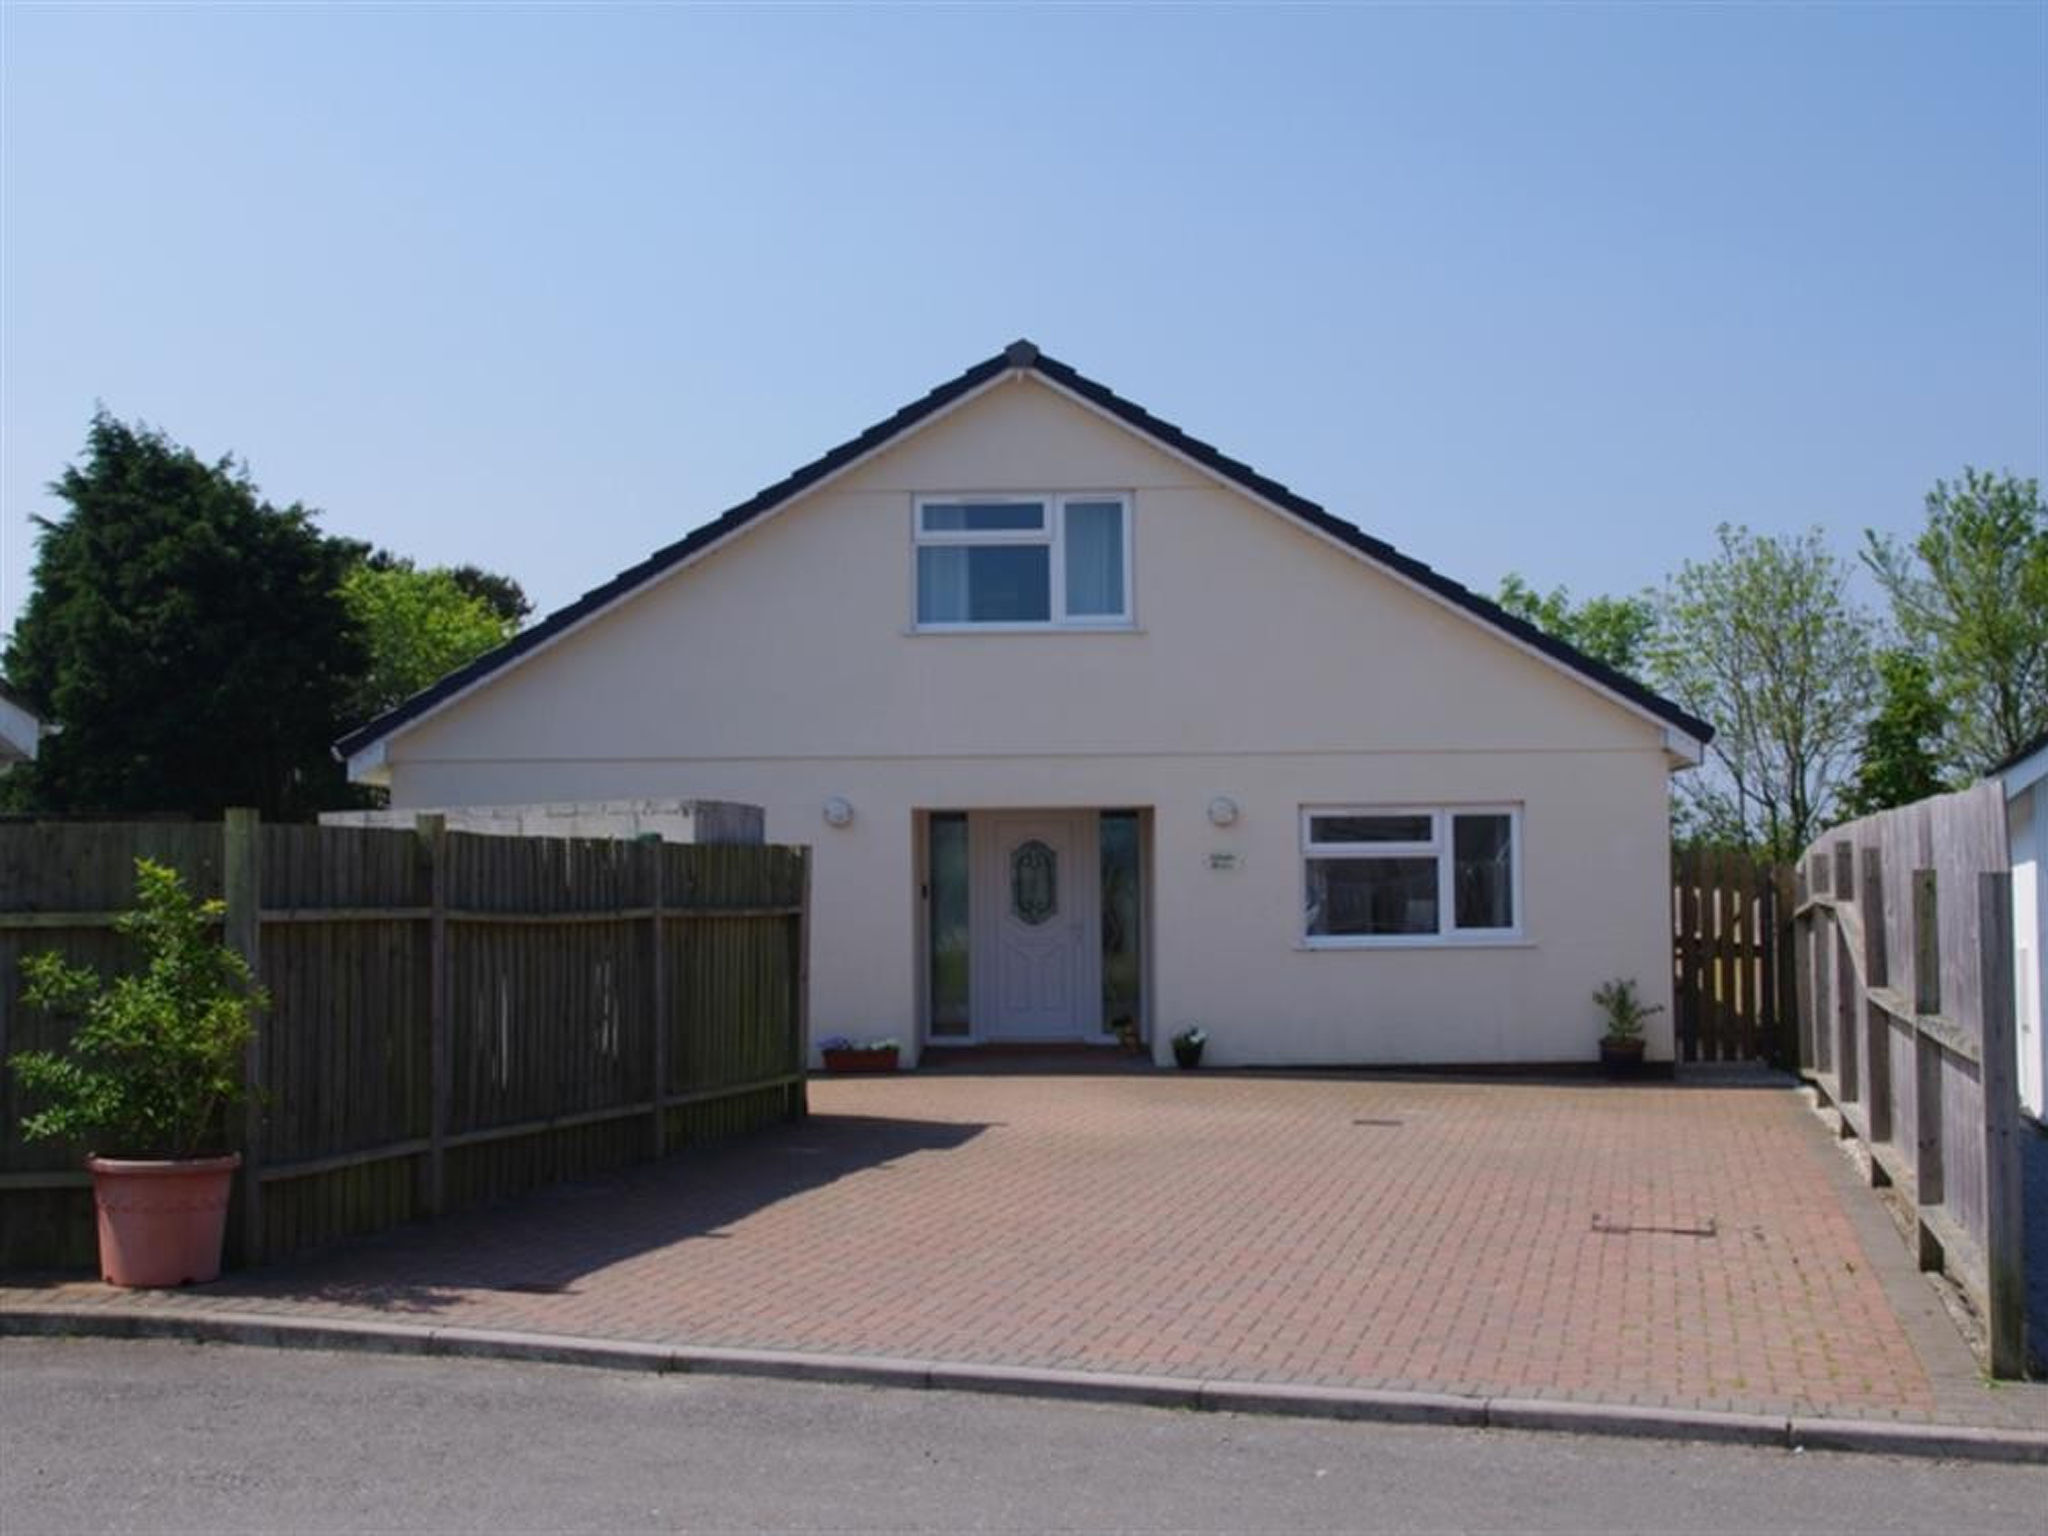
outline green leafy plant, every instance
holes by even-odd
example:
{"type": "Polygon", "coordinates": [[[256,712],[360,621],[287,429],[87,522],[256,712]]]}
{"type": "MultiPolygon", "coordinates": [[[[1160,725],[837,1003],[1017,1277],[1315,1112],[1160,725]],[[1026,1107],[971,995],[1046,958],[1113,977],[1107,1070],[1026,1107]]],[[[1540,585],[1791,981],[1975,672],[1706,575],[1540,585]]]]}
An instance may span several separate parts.
{"type": "Polygon", "coordinates": [[[1638,995],[1636,982],[1631,978],[1614,978],[1593,991],[1593,1000],[1606,1016],[1606,1040],[1620,1042],[1640,1039],[1647,1019],[1663,1011],[1662,1005],[1645,1005],[1638,995]]]}
{"type": "Polygon", "coordinates": [[[91,969],[69,965],[55,952],[28,956],[22,963],[26,1004],[79,1022],[66,1052],[18,1052],[10,1062],[25,1090],[47,1106],[22,1120],[28,1137],[77,1140],[99,1155],[182,1159],[226,1147],[226,1111],[243,1094],[242,1055],[253,1029],[253,1013],[269,1004],[243,959],[210,936],[225,909],[220,901],[195,902],[174,869],[139,858],[136,862],[136,906],[115,924],[141,951],[142,967],[108,982],[91,969]]]}
{"type": "Polygon", "coordinates": [[[818,1041],[818,1047],[821,1052],[845,1053],[886,1053],[900,1050],[900,1043],[894,1036],[863,1041],[843,1034],[830,1036],[818,1041]]]}

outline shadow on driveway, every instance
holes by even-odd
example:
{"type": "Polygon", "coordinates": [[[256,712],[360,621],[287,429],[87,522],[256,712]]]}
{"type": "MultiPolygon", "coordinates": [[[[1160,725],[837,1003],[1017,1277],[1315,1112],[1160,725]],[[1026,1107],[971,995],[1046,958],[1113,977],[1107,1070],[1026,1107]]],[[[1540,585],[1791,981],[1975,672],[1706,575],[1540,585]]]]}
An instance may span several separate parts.
{"type": "MultiPolygon", "coordinates": [[[[805,1120],[675,1152],[662,1161],[564,1183],[496,1204],[404,1226],[201,1286],[154,1294],[171,1302],[283,1301],[421,1315],[436,1314],[490,1291],[535,1297],[572,1294],[585,1277],[648,1253],[693,1241],[719,1241],[727,1228],[766,1207],[859,1174],[890,1169],[905,1158],[959,1148],[989,1128],[984,1124],[840,1115],[813,1115],[805,1120]]],[[[13,1278],[25,1285],[76,1283],[76,1275],[13,1278]]]]}

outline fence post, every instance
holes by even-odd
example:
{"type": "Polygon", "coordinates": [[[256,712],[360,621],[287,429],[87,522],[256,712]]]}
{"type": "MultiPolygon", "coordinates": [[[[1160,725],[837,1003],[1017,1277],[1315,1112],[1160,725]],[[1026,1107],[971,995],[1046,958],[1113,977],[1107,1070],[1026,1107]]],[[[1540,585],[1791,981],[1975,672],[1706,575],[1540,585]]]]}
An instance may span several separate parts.
{"type": "Polygon", "coordinates": [[[418,855],[426,866],[429,915],[429,1049],[430,1117],[426,1171],[425,1207],[429,1215],[441,1215],[446,1209],[446,1143],[450,1110],[451,1026],[451,987],[447,917],[447,837],[445,815],[431,813],[418,815],[415,822],[418,855]]]}
{"type": "MultiPolygon", "coordinates": [[[[1861,1011],[1857,994],[1854,965],[1844,927],[1838,917],[1836,925],[1834,995],[1834,1015],[1838,1104],[1854,1101],[1867,1111],[1868,1101],[1857,1029],[1861,1011]]],[[[1836,840],[1833,847],[1833,889],[1838,911],[1842,904],[1857,902],[1854,843],[1845,838],[1836,840]]],[[[1847,1135],[1848,1117],[1843,1115],[1843,1124],[1847,1135]]]]}
{"type": "MultiPolygon", "coordinates": [[[[252,808],[228,808],[223,825],[224,942],[245,961],[259,985],[261,980],[260,947],[260,814],[252,808]]],[[[260,1263],[264,1255],[262,1182],[264,1117],[263,1102],[265,1034],[268,1028],[268,1012],[257,1011],[244,1056],[245,1101],[240,1174],[242,1202],[241,1258],[245,1266],[260,1263]]]]}
{"type": "MultiPolygon", "coordinates": [[[[1813,1058],[1816,1073],[1832,1078],[1835,1064],[1831,983],[1834,957],[1834,910],[1830,904],[1816,904],[1811,910],[1807,938],[1811,980],[1811,1021],[1813,1058]]],[[[1830,1082],[1826,1090],[1830,1097],[1834,1097],[1836,1087],[1830,1082]]]]}
{"type": "Polygon", "coordinates": [[[1776,987],[1772,1004],[1774,1011],[1776,1064],[1799,1072],[1806,1064],[1801,1038],[1798,963],[1798,917],[1799,896],[1794,868],[1780,864],[1774,868],[1771,886],[1773,913],[1767,941],[1776,947],[1776,987]]]}
{"type": "Polygon", "coordinates": [[[651,1155],[657,1161],[665,1155],[665,1100],[668,1082],[669,999],[665,909],[665,870],[664,843],[658,835],[642,836],[638,846],[643,865],[643,886],[649,911],[650,949],[649,978],[649,1003],[651,1050],[651,1155]]]}
{"type": "Polygon", "coordinates": [[[1980,1043],[1986,1185],[1985,1257],[1989,1367],[1993,1377],[2018,1378],[2024,1374],[2025,1291],[2023,1265],[2024,1224],[2017,1119],[2013,915],[2009,871],[1980,873],[1978,889],[1979,975],[1982,1003],[1980,1043]]]}
{"type": "Polygon", "coordinates": [[[1750,1060],[1775,1057],[1776,931],[1774,921],[1774,865],[1750,861],[1743,905],[1747,927],[1745,952],[1748,969],[1744,992],[1750,1008],[1745,1057],[1750,1060]]]}
{"type": "Polygon", "coordinates": [[[1806,910],[1809,886],[1806,871],[1795,864],[1791,880],[1792,892],[1788,908],[1790,931],[1793,996],[1791,1005],[1794,1030],[1794,1069],[1802,1073],[1819,1069],[1813,1038],[1814,1022],[1814,982],[1812,961],[1814,920],[1811,909],[1806,910]]]}
{"type": "Polygon", "coordinates": [[[807,845],[798,850],[800,861],[799,910],[796,922],[796,953],[794,1015],[795,1047],[793,1069],[798,1075],[793,1096],[793,1120],[805,1119],[808,1113],[808,1068],[810,1033],[809,1004],[809,966],[812,890],[812,847],[807,845]]]}
{"type": "Polygon", "coordinates": [[[1673,852],[1672,926],[1674,939],[1674,1059],[1679,1060],[1696,1060],[1697,1018],[1697,990],[1693,972],[1693,916],[1696,900],[1694,884],[1697,857],[1693,849],[1679,848],[1673,852]]]}
{"type": "MultiPolygon", "coordinates": [[[[1914,1037],[1916,1079],[1915,1098],[1916,1141],[1914,1166],[1917,1206],[1935,1208],[1946,1202],[1942,1048],[1928,1035],[1916,1029],[1914,1037]]],[[[1933,869],[1915,869],[1913,879],[1914,1009],[1919,1016],[1936,1014],[1940,1004],[1937,881],[1933,869]]],[[[1918,1264],[1924,1271],[1939,1268],[1942,1259],[1938,1243],[1925,1222],[1916,1223],[1918,1264]]]]}
{"type": "MultiPolygon", "coordinates": [[[[1875,1156],[1875,1146],[1892,1138],[1894,1092],[1890,1067],[1890,1023],[1884,1011],[1866,997],[1863,1010],[1867,1135],[1871,1145],[1870,1176],[1874,1184],[1889,1183],[1875,1156]]],[[[1873,846],[1861,849],[1861,884],[1859,902],[1863,931],[1865,985],[1870,992],[1888,986],[1888,947],[1881,849],[1873,846]]]]}
{"type": "Polygon", "coordinates": [[[1941,1011],[1939,950],[1938,894],[1935,870],[1916,869],[1913,876],[1914,986],[1914,1009],[1917,1014],[1932,1015],[1941,1011]]]}

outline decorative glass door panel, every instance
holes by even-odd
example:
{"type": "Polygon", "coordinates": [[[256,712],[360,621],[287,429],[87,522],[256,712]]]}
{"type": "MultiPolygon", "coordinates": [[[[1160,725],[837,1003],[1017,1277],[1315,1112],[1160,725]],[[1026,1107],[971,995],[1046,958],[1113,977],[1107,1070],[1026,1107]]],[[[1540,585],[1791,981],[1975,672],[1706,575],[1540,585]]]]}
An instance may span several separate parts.
{"type": "Polygon", "coordinates": [[[1139,813],[1135,811],[1103,811],[1100,816],[1101,925],[1101,1031],[1114,1036],[1123,1022],[1142,1032],[1144,1025],[1142,990],[1142,945],[1143,909],[1139,813]]]}
{"type": "Polygon", "coordinates": [[[970,1032],[970,877],[968,823],[965,813],[933,813],[928,824],[928,945],[930,961],[930,1033],[933,1038],[964,1037],[970,1032]]]}
{"type": "Polygon", "coordinates": [[[1014,917],[1027,926],[1038,927],[1051,920],[1058,910],[1058,853],[1035,837],[1018,846],[1010,855],[1011,910],[1014,917]]]}

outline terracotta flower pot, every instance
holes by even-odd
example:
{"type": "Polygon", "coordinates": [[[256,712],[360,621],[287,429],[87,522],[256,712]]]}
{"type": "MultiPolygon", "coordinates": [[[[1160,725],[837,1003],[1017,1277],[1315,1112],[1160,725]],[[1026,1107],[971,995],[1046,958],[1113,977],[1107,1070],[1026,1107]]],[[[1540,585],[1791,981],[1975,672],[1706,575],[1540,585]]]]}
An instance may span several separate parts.
{"type": "Polygon", "coordinates": [[[241,1162],[239,1153],[220,1157],[171,1161],[149,1161],[88,1157],[87,1166],[93,1174],[102,1278],[112,1285],[135,1287],[173,1286],[215,1280],[219,1274],[232,1175],[241,1162]]]}

